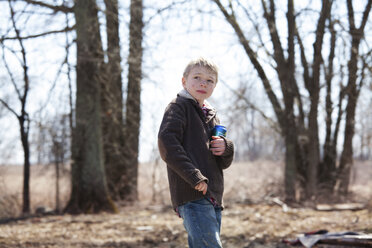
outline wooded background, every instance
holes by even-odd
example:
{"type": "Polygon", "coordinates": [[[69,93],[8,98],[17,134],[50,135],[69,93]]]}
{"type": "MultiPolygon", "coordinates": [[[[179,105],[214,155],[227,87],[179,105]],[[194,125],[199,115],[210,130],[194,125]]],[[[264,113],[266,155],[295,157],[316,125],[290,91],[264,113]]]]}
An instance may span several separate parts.
{"type": "Polygon", "coordinates": [[[236,144],[236,160],[252,160],[260,158],[284,161],[284,200],[289,203],[307,201],[323,201],[331,197],[343,201],[348,195],[351,170],[355,159],[372,160],[372,63],[371,59],[372,29],[370,14],[372,0],[356,1],[346,0],[300,1],[229,1],[209,0],[151,1],[83,0],[69,1],[1,0],[1,24],[0,115],[2,125],[0,147],[3,161],[11,164],[18,146],[12,144],[19,142],[22,146],[24,172],[23,195],[23,213],[30,213],[30,164],[55,165],[57,173],[65,164],[71,164],[71,197],[63,211],[73,213],[116,211],[116,203],[137,201],[139,152],[148,153],[147,160],[159,160],[156,149],[157,128],[165,106],[176,94],[171,89],[177,84],[180,90],[181,70],[196,54],[212,58],[220,67],[219,91],[211,99],[228,128],[228,134],[236,144]],[[18,130],[17,140],[7,138],[11,129],[18,130]],[[174,75],[172,63],[179,64],[178,75],[174,75]]]}

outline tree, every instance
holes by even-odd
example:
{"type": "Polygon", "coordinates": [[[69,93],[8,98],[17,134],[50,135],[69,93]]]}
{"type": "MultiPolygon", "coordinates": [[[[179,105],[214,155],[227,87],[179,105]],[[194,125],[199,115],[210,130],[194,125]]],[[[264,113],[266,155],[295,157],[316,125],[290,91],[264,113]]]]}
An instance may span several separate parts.
{"type": "MultiPolygon", "coordinates": [[[[97,57],[100,61],[98,66],[100,70],[99,74],[101,119],[103,150],[103,158],[107,184],[111,196],[116,200],[127,199],[137,199],[137,191],[138,144],[140,113],[140,89],[142,58],[142,30],[143,26],[142,17],[142,1],[133,1],[131,4],[132,7],[131,30],[135,30],[139,27],[139,33],[135,31],[130,32],[130,36],[134,36],[131,44],[130,54],[128,58],[129,69],[128,84],[128,99],[127,124],[123,120],[123,97],[122,86],[119,29],[118,0],[104,0],[106,8],[107,52],[108,62],[104,63],[103,56],[104,50],[100,49],[101,57],[97,57]],[[128,130],[125,135],[124,125],[128,125],[128,130]],[[126,134],[129,134],[130,140],[125,144],[127,138],[126,134]],[[133,58],[140,60],[133,63],[133,58]]],[[[65,2],[61,5],[53,5],[42,1],[24,0],[27,3],[48,8],[56,12],[70,13],[74,11],[77,24],[77,17],[76,2],[74,7],[68,7],[69,3],[65,2]]],[[[59,32],[66,32],[71,29],[67,28],[59,32]]],[[[79,115],[76,111],[76,124],[79,115]]],[[[85,28],[90,29],[88,23],[85,28]]],[[[73,143],[73,150],[77,148],[73,143]]],[[[70,70],[68,75],[70,81],[70,70]]],[[[65,51],[68,53],[68,46],[65,51]]],[[[77,27],[73,27],[77,32],[77,27]]],[[[78,106],[75,107],[77,112],[78,106]]]]}
{"type": "Polygon", "coordinates": [[[349,25],[349,33],[351,38],[350,57],[348,64],[348,82],[346,88],[346,95],[348,99],[346,110],[346,122],[344,136],[344,143],[340,161],[340,168],[338,172],[338,179],[340,183],[340,186],[338,190],[341,195],[347,195],[350,179],[350,173],[353,163],[353,147],[352,143],[354,134],[355,124],[355,111],[359,94],[364,81],[364,70],[366,67],[366,63],[362,69],[358,83],[358,65],[360,44],[361,40],[364,36],[364,31],[372,4],[372,0],[369,0],[364,11],[362,19],[359,27],[356,26],[355,21],[355,14],[352,0],[347,0],[347,4],[349,25]]]}
{"type": "MultiPolygon", "coordinates": [[[[12,113],[17,119],[19,124],[21,141],[23,149],[24,155],[24,162],[23,185],[23,203],[22,212],[26,214],[30,213],[30,150],[29,137],[30,123],[29,114],[26,109],[28,97],[30,86],[30,81],[28,73],[28,64],[26,51],[23,40],[21,37],[20,31],[17,26],[15,14],[11,1],[8,1],[9,5],[11,22],[15,34],[15,38],[18,42],[20,53],[20,58],[19,60],[21,64],[23,72],[23,85],[19,86],[12,72],[10,67],[7,63],[5,55],[5,39],[1,39],[1,43],[3,50],[3,60],[5,64],[12,84],[19,100],[20,106],[20,113],[17,113],[16,108],[12,107],[5,99],[0,99],[0,101],[4,107],[12,113]]],[[[14,49],[14,55],[18,56],[17,55],[15,51],[14,49]]]]}
{"type": "Polygon", "coordinates": [[[131,201],[136,200],[138,197],[137,187],[138,167],[139,132],[140,128],[140,105],[142,70],[142,58],[143,50],[142,46],[143,30],[143,5],[142,0],[131,0],[130,14],[131,18],[130,23],[130,38],[128,62],[128,89],[126,105],[125,132],[125,149],[128,154],[128,161],[126,164],[125,185],[121,194],[125,194],[124,199],[131,201]]]}
{"type": "MultiPolygon", "coordinates": [[[[13,86],[15,93],[15,97],[11,97],[8,99],[1,99],[2,104],[12,113],[16,116],[20,125],[20,134],[24,155],[24,174],[23,178],[24,182],[23,187],[23,213],[30,213],[30,185],[30,144],[29,139],[31,127],[31,118],[32,112],[26,111],[28,100],[30,96],[30,89],[37,87],[36,85],[30,87],[33,75],[29,76],[30,67],[33,67],[33,63],[28,63],[30,55],[26,53],[26,48],[28,48],[31,42],[27,40],[34,40],[38,38],[60,33],[65,32],[69,32],[75,28],[67,26],[61,30],[51,30],[44,32],[33,33],[33,30],[29,30],[27,26],[28,22],[24,21],[37,12],[37,11],[28,4],[34,4],[40,6],[49,8],[56,12],[60,11],[67,13],[72,12],[71,8],[64,6],[54,6],[41,2],[32,0],[28,1],[24,1],[8,1],[8,4],[10,11],[9,19],[12,25],[0,39],[2,47],[5,66],[10,78],[11,85],[13,86]],[[23,85],[20,86],[16,74],[12,72],[13,68],[13,64],[8,64],[7,60],[12,57],[5,55],[10,52],[13,53],[14,57],[21,63],[23,74],[23,85]],[[18,114],[10,99],[19,99],[21,108],[18,114]],[[29,8],[30,11],[17,11],[18,7],[29,8]],[[15,44],[19,45],[12,46],[8,45],[9,43],[15,44]],[[22,27],[17,23],[23,23],[22,27]],[[32,34],[24,35],[31,32],[32,34]]],[[[36,118],[33,116],[33,122],[36,122],[36,118]]]]}
{"type": "Polygon", "coordinates": [[[106,12],[106,21],[108,45],[107,54],[108,54],[107,73],[107,78],[102,85],[103,126],[105,154],[105,169],[108,180],[108,184],[111,196],[117,200],[133,201],[137,199],[138,155],[140,120],[140,102],[142,71],[142,50],[143,10],[142,1],[131,1],[130,8],[130,14],[131,18],[130,22],[128,67],[128,82],[125,124],[123,121],[123,110],[121,67],[119,28],[118,3],[116,0],[105,0],[106,12]]]}
{"type": "Polygon", "coordinates": [[[123,144],[125,139],[124,134],[123,105],[122,76],[120,48],[119,27],[118,0],[105,0],[106,12],[107,50],[108,61],[106,65],[106,77],[101,83],[102,120],[103,138],[105,165],[105,169],[108,187],[111,197],[116,200],[121,199],[125,193],[122,188],[125,183],[123,179],[126,169],[126,152],[123,144]]]}
{"type": "Polygon", "coordinates": [[[70,139],[69,119],[69,115],[64,115],[55,117],[53,121],[48,129],[51,139],[50,158],[51,162],[55,164],[55,181],[56,193],[55,197],[56,199],[55,210],[56,214],[61,212],[60,197],[60,183],[59,185],[60,177],[60,172],[64,165],[66,161],[66,156],[70,154],[68,153],[70,145],[69,143],[70,139]]]}
{"type": "Polygon", "coordinates": [[[109,195],[105,179],[102,141],[101,110],[101,92],[100,88],[103,59],[103,53],[96,4],[94,0],[87,1],[83,0],[76,0],[74,8],[76,23],[77,62],[76,71],[77,84],[76,103],[76,124],[73,131],[72,144],[72,190],[70,200],[65,210],[70,213],[81,213],[105,211],[115,211],[115,207],[109,195]]]}
{"type": "MultiPolygon", "coordinates": [[[[303,35],[306,31],[302,32],[296,21],[306,12],[306,8],[295,12],[294,0],[288,0],[286,7],[286,39],[280,35],[285,32],[279,32],[277,11],[280,5],[272,0],[261,0],[263,20],[266,26],[260,26],[255,12],[238,1],[229,1],[227,8],[218,0],[213,0],[237,36],[245,52],[258,74],[272,107],[285,144],[285,186],[286,200],[289,202],[298,200],[297,194],[302,199],[312,199],[320,195],[319,175],[326,170],[322,168],[324,162],[334,170],[330,173],[334,181],[343,173],[337,173],[338,168],[324,158],[330,158],[335,164],[336,160],[335,154],[340,125],[343,113],[342,108],[345,94],[348,96],[344,148],[341,158],[339,171],[344,171],[348,179],[352,162],[352,140],[356,101],[358,97],[356,85],[358,74],[358,48],[363,35],[363,30],[370,11],[371,0],[369,0],[364,11],[360,28],[356,29],[354,24],[354,13],[351,1],[347,1],[350,27],[350,34],[353,38],[348,66],[348,85],[344,88],[341,84],[338,117],[332,133],[331,114],[334,107],[330,99],[332,81],[335,77],[333,66],[334,49],[337,44],[333,26],[338,20],[333,19],[331,13],[333,1],[327,0],[322,1],[314,33],[311,59],[309,60],[309,50],[303,40],[303,35]],[[319,127],[319,108],[321,92],[323,82],[322,75],[328,75],[326,82],[328,92],[326,101],[328,137],[326,138],[325,153],[322,161],[320,150],[319,127]],[[263,52],[268,55],[266,59],[276,75],[276,79],[279,84],[283,100],[281,101],[277,91],[273,87],[273,83],[269,78],[270,69],[258,55],[263,52]],[[257,39],[248,38],[241,26],[243,16],[247,17],[251,22],[256,33],[257,39]],[[328,65],[324,63],[323,54],[325,50],[324,38],[329,30],[331,34],[330,51],[328,65]],[[270,37],[270,48],[264,40],[265,35],[270,37]],[[301,86],[302,82],[306,91],[306,96],[301,86]],[[302,73],[302,80],[295,75],[302,73]],[[327,154],[328,150],[334,154],[327,154]],[[256,41],[259,46],[254,46],[256,41]]],[[[342,80],[342,74],[337,78],[342,80]]]]}

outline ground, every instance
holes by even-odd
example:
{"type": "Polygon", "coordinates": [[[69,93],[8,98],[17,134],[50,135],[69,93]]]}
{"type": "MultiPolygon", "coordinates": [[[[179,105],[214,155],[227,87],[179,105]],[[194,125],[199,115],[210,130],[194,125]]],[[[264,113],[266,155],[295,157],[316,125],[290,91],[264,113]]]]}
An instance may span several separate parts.
{"type": "MultiPolygon", "coordinates": [[[[147,164],[140,167],[139,188],[139,201],[131,206],[122,206],[117,214],[106,213],[79,215],[42,215],[15,221],[3,221],[7,218],[19,216],[21,188],[21,168],[7,167],[0,167],[0,224],[0,248],[62,247],[67,248],[93,247],[180,248],[187,247],[187,236],[182,225],[182,220],[174,214],[170,206],[166,177],[164,172],[165,166],[158,164],[147,164]]],[[[223,212],[221,238],[225,248],[237,248],[288,247],[281,242],[286,239],[295,239],[297,235],[311,231],[325,229],[331,232],[344,231],[352,231],[372,233],[372,206],[367,204],[371,199],[371,189],[372,165],[368,163],[361,163],[357,165],[352,178],[352,190],[354,197],[348,200],[366,203],[365,207],[359,210],[319,211],[304,204],[296,208],[283,205],[281,201],[281,175],[282,165],[273,162],[261,161],[262,162],[235,164],[225,174],[225,208],[223,212]]],[[[38,206],[43,206],[47,209],[55,209],[53,170],[33,166],[31,183],[32,193],[32,208],[33,214],[38,206]]],[[[60,178],[61,205],[65,204],[69,196],[69,179],[60,178]]]]}
{"type": "MultiPolygon", "coordinates": [[[[169,206],[138,206],[123,207],[119,214],[76,215],[50,216],[35,217],[0,225],[0,247],[78,247],[131,247],[156,248],[187,247],[187,237],[182,225],[182,220],[173,213],[169,206]]],[[[367,209],[352,211],[348,210],[340,211],[320,211],[304,208],[286,208],[276,204],[267,202],[266,204],[229,204],[223,212],[222,233],[222,241],[225,247],[231,248],[256,247],[287,247],[281,242],[285,239],[293,239],[301,233],[315,230],[324,229],[334,232],[350,230],[367,233],[372,233],[372,212],[367,209]]]]}

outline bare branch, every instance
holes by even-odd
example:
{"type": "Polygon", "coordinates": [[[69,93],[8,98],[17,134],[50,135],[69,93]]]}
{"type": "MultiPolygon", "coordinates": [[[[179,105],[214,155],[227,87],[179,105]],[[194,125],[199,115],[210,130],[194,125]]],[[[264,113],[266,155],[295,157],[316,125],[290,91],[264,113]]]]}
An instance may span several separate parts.
{"type": "Polygon", "coordinates": [[[7,103],[8,102],[6,102],[2,99],[0,97],[0,101],[6,109],[7,109],[12,113],[18,118],[20,118],[19,116],[15,111],[15,110],[10,107],[7,103]]]}
{"type": "Polygon", "coordinates": [[[364,28],[368,20],[369,13],[371,9],[372,1],[372,0],[369,0],[363,14],[363,16],[361,24],[359,28],[359,31],[364,30],[364,28]]]}
{"type": "Polygon", "coordinates": [[[58,30],[48,31],[43,33],[26,36],[21,37],[4,37],[0,38],[0,42],[2,42],[6,40],[23,40],[35,38],[41,37],[53,34],[62,33],[71,31],[75,29],[75,25],[71,26],[73,27],[65,27],[64,29],[58,30]]]}
{"type": "Polygon", "coordinates": [[[24,62],[22,62],[24,81],[24,88],[23,95],[21,95],[22,114],[23,112],[24,114],[26,101],[29,89],[29,84],[28,69],[26,57],[26,52],[23,44],[23,40],[20,37],[20,32],[17,28],[15,18],[15,13],[13,7],[11,6],[11,2],[12,1],[8,0],[11,14],[11,19],[13,26],[14,30],[16,34],[17,39],[21,48],[22,60],[24,62]]]}
{"type": "Polygon", "coordinates": [[[270,34],[274,50],[274,58],[277,64],[278,65],[282,65],[286,63],[284,55],[284,53],[280,40],[277,27],[276,25],[275,14],[275,10],[274,1],[270,0],[270,11],[269,13],[266,4],[264,0],[261,0],[262,5],[264,12],[264,16],[266,20],[270,34]]]}
{"type": "MultiPolygon", "coordinates": [[[[321,62],[322,64],[322,54],[321,54],[323,43],[323,39],[325,32],[325,24],[330,14],[331,10],[332,1],[328,0],[324,0],[323,2],[321,11],[320,16],[318,20],[316,32],[316,39],[313,46],[314,46],[313,63],[313,85],[311,86],[315,87],[314,91],[318,91],[317,86],[318,88],[319,79],[320,71],[319,73],[320,67],[321,62]]],[[[310,94],[314,93],[311,89],[310,94]]]]}
{"type": "Polygon", "coordinates": [[[221,83],[225,85],[230,91],[238,97],[238,99],[242,100],[247,104],[248,108],[250,108],[258,112],[268,123],[276,132],[281,133],[281,131],[277,124],[277,122],[265,114],[265,112],[263,111],[255,105],[255,104],[248,100],[248,98],[244,96],[244,95],[241,91],[233,89],[230,85],[222,80],[221,79],[221,83]]]}
{"type": "Polygon", "coordinates": [[[16,81],[15,83],[15,79],[11,70],[10,69],[10,68],[6,60],[5,55],[5,45],[2,43],[1,42],[3,53],[3,61],[5,65],[5,67],[7,71],[10,78],[12,84],[17,94],[19,100],[21,101],[21,93],[17,86],[16,81]]]}
{"type": "Polygon", "coordinates": [[[332,135],[332,122],[333,104],[331,94],[332,96],[332,81],[334,73],[333,68],[334,60],[335,56],[336,38],[336,31],[334,27],[334,20],[333,22],[330,16],[329,21],[329,26],[328,28],[331,34],[330,41],[330,50],[328,58],[328,68],[324,65],[324,70],[326,86],[325,108],[326,114],[325,123],[326,121],[326,136],[324,144],[324,151],[328,154],[324,155],[332,157],[332,155],[328,155],[332,151],[334,147],[331,148],[332,140],[331,141],[332,135]]]}
{"type": "MultiPolygon", "coordinates": [[[[66,44],[65,49],[66,55],[65,60],[67,68],[67,74],[69,93],[69,105],[70,109],[69,118],[69,126],[72,133],[74,129],[73,122],[73,108],[72,89],[72,84],[71,71],[71,67],[69,62],[70,52],[69,47],[70,49],[70,45],[68,33],[66,31],[65,36],[65,42],[66,44]]],[[[65,13],[66,26],[69,26],[69,22],[68,13],[65,13]]]]}
{"type": "Polygon", "coordinates": [[[310,79],[309,66],[305,53],[305,49],[303,44],[302,39],[298,31],[298,29],[296,25],[295,30],[296,36],[300,50],[301,58],[301,63],[304,70],[303,74],[304,78],[304,82],[305,86],[309,91],[310,87],[310,79]]]}
{"type": "Polygon", "coordinates": [[[351,0],[347,0],[348,17],[349,19],[349,26],[350,30],[354,30],[355,29],[355,25],[354,12],[353,5],[351,0]]]}
{"type": "Polygon", "coordinates": [[[184,4],[185,3],[189,2],[189,0],[182,0],[184,1],[177,2],[173,2],[166,6],[157,10],[155,14],[149,17],[147,21],[144,21],[144,25],[146,26],[147,24],[151,22],[151,20],[157,16],[161,13],[171,9],[175,6],[184,4]]]}
{"type": "Polygon", "coordinates": [[[41,7],[45,7],[50,9],[56,12],[72,13],[73,11],[73,7],[69,7],[64,5],[53,5],[45,3],[46,2],[31,0],[17,0],[19,1],[23,1],[30,4],[36,5],[41,7]]]}
{"type": "Polygon", "coordinates": [[[291,75],[294,75],[295,65],[295,47],[294,43],[296,30],[296,23],[294,13],[294,5],[293,0],[289,0],[288,3],[287,17],[288,35],[288,66],[291,71],[291,75]]]}
{"type": "Polygon", "coordinates": [[[238,37],[240,42],[245,50],[252,63],[257,71],[259,76],[260,77],[267,95],[273,106],[275,112],[280,123],[284,125],[284,120],[283,111],[278,99],[274,92],[270,83],[263,68],[257,58],[256,54],[250,46],[248,41],[245,36],[242,30],[236,20],[236,17],[231,14],[229,14],[225,7],[221,3],[219,0],[212,0],[216,3],[223,14],[235,31],[238,37]]]}
{"type": "MultiPolygon", "coordinates": [[[[366,24],[368,20],[369,13],[371,9],[372,4],[372,0],[369,0],[363,13],[363,15],[361,23],[359,28],[356,28],[355,24],[354,13],[353,5],[351,0],[347,0],[347,4],[349,23],[349,27],[351,34],[355,35],[362,35],[366,24]]],[[[362,37],[357,37],[360,38],[362,37]]]]}
{"type": "Polygon", "coordinates": [[[358,96],[360,93],[361,88],[363,87],[366,75],[365,71],[368,70],[368,64],[365,58],[363,59],[362,60],[363,65],[361,69],[361,74],[359,82],[357,86],[357,87],[356,91],[358,96]]]}
{"type": "MultiPolygon", "coordinates": [[[[264,49],[266,54],[271,57],[273,57],[273,56],[266,47],[265,44],[264,40],[262,36],[262,31],[261,33],[258,20],[258,16],[253,12],[251,13],[255,16],[252,17],[250,12],[247,10],[243,4],[241,4],[241,1],[237,1],[237,4],[241,7],[248,18],[251,22],[255,30],[258,37],[260,46],[264,49]]],[[[271,66],[275,69],[275,68],[272,64],[271,66]]]]}

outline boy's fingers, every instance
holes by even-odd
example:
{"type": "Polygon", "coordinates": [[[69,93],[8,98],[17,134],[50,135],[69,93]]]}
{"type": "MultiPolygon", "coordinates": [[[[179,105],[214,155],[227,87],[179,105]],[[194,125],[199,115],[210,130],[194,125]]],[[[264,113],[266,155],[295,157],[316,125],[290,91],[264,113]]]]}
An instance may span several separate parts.
{"type": "Polygon", "coordinates": [[[215,155],[222,155],[224,151],[224,149],[211,149],[212,153],[215,155]]]}
{"type": "Polygon", "coordinates": [[[225,143],[222,139],[220,140],[212,140],[211,143],[211,147],[214,148],[221,147],[225,147],[225,143]]]}
{"type": "Polygon", "coordinates": [[[208,184],[204,184],[202,189],[200,190],[203,191],[203,195],[205,195],[207,191],[208,186],[206,185],[208,184]]]}
{"type": "Polygon", "coordinates": [[[225,149],[223,148],[212,148],[211,150],[213,154],[217,153],[221,153],[222,152],[223,153],[225,149]]]}
{"type": "Polygon", "coordinates": [[[205,183],[199,183],[199,184],[195,186],[195,190],[202,191],[203,193],[203,195],[205,195],[207,191],[208,185],[205,183]]]}
{"type": "Polygon", "coordinates": [[[202,182],[200,183],[195,186],[196,191],[197,190],[202,190],[204,187],[204,185],[208,185],[204,182],[202,182]]]}

